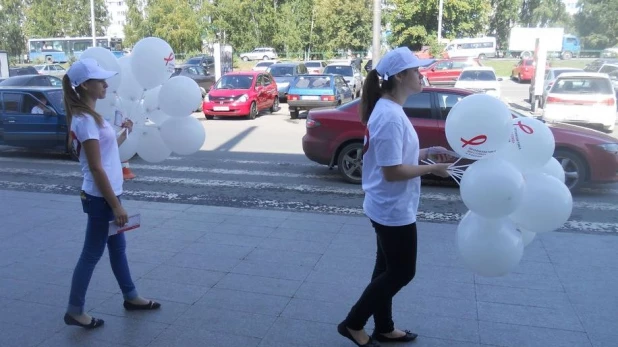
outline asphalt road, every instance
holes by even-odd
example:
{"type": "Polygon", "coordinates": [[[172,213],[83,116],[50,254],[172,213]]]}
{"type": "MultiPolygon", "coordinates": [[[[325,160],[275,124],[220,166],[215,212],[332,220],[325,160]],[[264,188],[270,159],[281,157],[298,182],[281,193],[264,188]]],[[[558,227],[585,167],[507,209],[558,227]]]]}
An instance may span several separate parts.
{"type": "MultiPolygon", "coordinates": [[[[184,157],[174,156],[159,164],[146,163],[137,157],[130,161],[131,168],[138,177],[125,183],[125,195],[131,199],[166,202],[332,213],[357,215],[362,213],[363,194],[359,186],[343,182],[339,177],[336,169],[331,170],[307,160],[302,152],[301,139],[305,131],[305,120],[290,120],[286,105],[282,105],[282,109],[275,114],[265,114],[254,120],[235,119],[206,121],[200,114],[193,114],[200,119],[207,132],[206,141],[201,151],[193,155],[184,157]]],[[[6,189],[73,194],[77,200],[82,178],[77,164],[60,153],[30,151],[0,146],[0,189],[6,189]]],[[[618,184],[588,187],[574,195],[575,206],[571,219],[562,230],[589,233],[618,233],[618,184]]],[[[456,223],[466,209],[461,201],[456,186],[425,181],[420,209],[419,220],[456,223]]]]}

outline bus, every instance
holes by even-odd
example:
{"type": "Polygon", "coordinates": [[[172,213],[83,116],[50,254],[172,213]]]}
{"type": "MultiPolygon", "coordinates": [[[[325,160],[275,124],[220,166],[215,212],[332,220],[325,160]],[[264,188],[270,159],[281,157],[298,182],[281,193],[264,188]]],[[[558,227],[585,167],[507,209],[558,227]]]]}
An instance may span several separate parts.
{"type": "MultiPolygon", "coordinates": [[[[92,46],[92,37],[69,37],[65,38],[32,38],[28,40],[28,61],[33,62],[37,61],[44,62],[49,64],[54,63],[64,63],[69,61],[73,56],[76,60],[86,50],[92,46]]],[[[122,47],[122,39],[113,37],[96,37],[96,46],[106,48],[112,51],[116,57],[120,57],[124,55],[122,47]]]]}
{"type": "Polygon", "coordinates": [[[445,58],[466,57],[470,57],[482,59],[488,58],[492,58],[496,56],[496,41],[495,37],[482,37],[480,38],[465,38],[455,39],[449,42],[445,49],[443,55],[445,58]]]}

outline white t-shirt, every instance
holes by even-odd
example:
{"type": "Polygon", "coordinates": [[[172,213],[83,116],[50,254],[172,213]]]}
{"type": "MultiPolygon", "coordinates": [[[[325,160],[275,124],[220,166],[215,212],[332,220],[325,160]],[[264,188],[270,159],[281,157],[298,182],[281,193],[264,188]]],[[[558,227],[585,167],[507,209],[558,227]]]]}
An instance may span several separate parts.
{"type": "Polygon", "coordinates": [[[388,226],[400,226],[415,223],[419,203],[421,181],[420,177],[407,180],[390,182],[385,179],[381,167],[403,164],[408,165],[419,165],[419,141],[416,131],[400,105],[387,99],[381,98],[377,103],[368,121],[363,152],[362,188],[365,192],[363,208],[366,215],[375,222],[388,226]]]}
{"type": "Polygon", "coordinates": [[[73,116],[71,123],[71,128],[72,144],[81,165],[81,169],[84,177],[82,188],[87,194],[99,197],[103,196],[94,181],[85,152],[82,147],[82,143],[93,138],[99,141],[102,164],[112,188],[116,196],[122,195],[123,190],[123,180],[122,169],[117,142],[116,133],[112,125],[105,120],[103,126],[99,127],[91,115],[86,114],[82,116],[73,116]]]}
{"type": "Polygon", "coordinates": [[[31,111],[31,114],[44,114],[44,110],[40,107],[37,105],[38,106],[34,106],[31,111]]]}

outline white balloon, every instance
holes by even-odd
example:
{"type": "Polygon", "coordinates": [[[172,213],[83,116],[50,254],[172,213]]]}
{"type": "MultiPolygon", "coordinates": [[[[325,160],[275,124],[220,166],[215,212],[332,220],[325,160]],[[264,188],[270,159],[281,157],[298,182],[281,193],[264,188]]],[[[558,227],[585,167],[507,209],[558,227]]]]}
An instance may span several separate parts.
{"type": "Polygon", "coordinates": [[[163,124],[167,119],[171,118],[171,117],[162,111],[158,109],[157,110],[149,112],[148,114],[148,111],[145,115],[147,119],[156,124],[159,125],[163,124]]]}
{"type": "Polygon", "coordinates": [[[118,74],[106,80],[108,87],[108,94],[111,92],[117,92],[118,89],[121,82],[121,68],[119,64],[118,60],[110,50],[100,47],[90,47],[83,52],[80,56],[80,59],[91,58],[96,60],[102,68],[109,71],[113,71],[118,72],[118,74]]]}
{"type": "Polygon", "coordinates": [[[509,217],[520,227],[529,231],[538,233],[552,231],[562,226],[569,218],[571,214],[573,206],[573,201],[571,193],[564,183],[561,182],[556,178],[543,173],[527,173],[523,175],[526,183],[521,204],[509,217]]]}
{"type": "Polygon", "coordinates": [[[139,143],[142,136],[142,131],[139,127],[135,127],[133,130],[119,148],[120,158],[121,162],[127,161],[136,155],[139,143]]]}
{"type": "Polygon", "coordinates": [[[118,59],[121,69],[122,79],[119,87],[117,92],[119,96],[123,98],[134,102],[140,100],[145,93],[145,89],[139,84],[134,75],[131,66],[132,56],[124,56],[118,59]]]}
{"type": "Polygon", "coordinates": [[[161,136],[168,147],[175,153],[181,155],[190,155],[200,150],[205,140],[205,131],[200,121],[191,116],[186,117],[171,117],[164,121],[160,128],[161,136]]]}
{"type": "Polygon", "coordinates": [[[547,174],[556,178],[563,183],[565,183],[565,172],[563,167],[558,160],[552,157],[548,160],[546,164],[539,168],[531,169],[525,173],[543,173],[547,174]]]}
{"type": "Polygon", "coordinates": [[[524,247],[528,246],[535,238],[536,234],[535,232],[531,232],[520,228],[519,230],[521,234],[524,245],[524,247]]]}
{"type": "Polygon", "coordinates": [[[162,110],[169,115],[175,117],[183,117],[188,115],[198,108],[202,100],[200,87],[198,85],[194,80],[185,76],[175,76],[166,81],[162,86],[159,93],[159,105],[162,110]]]}
{"type": "Polygon", "coordinates": [[[552,157],[555,147],[555,140],[552,132],[546,124],[536,119],[527,117],[519,117],[513,120],[513,128],[508,145],[503,148],[494,155],[496,155],[512,163],[520,170],[525,172],[527,170],[541,167],[552,157]]]}
{"type": "Polygon", "coordinates": [[[484,217],[491,218],[495,218],[507,216],[516,210],[521,202],[525,185],[524,179],[521,173],[510,163],[500,158],[494,157],[478,160],[469,166],[465,171],[460,183],[460,191],[463,202],[470,210],[484,217]]]}
{"type": "Polygon", "coordinates": [[[503,276],[513,270],[519,263],[523,255],[524,247],[521,235],[517,230],[514,224],[506,218],[498,219],[486,219],[470,211],[461,220],[457,229],[457,242],[459,253],[466,266],[479,275],[489,277],[503,276]]]}
{"type": "Polygon", "coordinates": [[[512,115],[505,103],[492,96],[485,94],[474,94],[466,97],[456,103],[449,113],[445,123],[445,129],[447,140],[452,149],[464,158],[471,159],[480,159],[492,154],[507,145],[512,129],[512,115]]]}
{"type": "Polygon", "coordinates": [[[173,50],[167,42],[157,37],[148,37],[142,39],[136,43],[131,53],[132,57],[131,65],[134,76],[141,86],[145,89],[150,89],[162,84],[171,76],[175,69],[175,56],[173,50]]]}
{"type": "Polygon", "coordinates": [[[157,87],[147,90],[144,95],[144,108],[147,113],[149,113],[159,109],[159,94],[162,86],[157,86],[157,87]]]}
{"type": "Polygon", "coordinates": [[[145,125],[142,129],[142,136],[138,144],[137,153],[144,160],[151,163],[158,163],[163,161],[171,155],[171,151],[164,142],[157,126],[153,124],[154,125],[145,125]]]}

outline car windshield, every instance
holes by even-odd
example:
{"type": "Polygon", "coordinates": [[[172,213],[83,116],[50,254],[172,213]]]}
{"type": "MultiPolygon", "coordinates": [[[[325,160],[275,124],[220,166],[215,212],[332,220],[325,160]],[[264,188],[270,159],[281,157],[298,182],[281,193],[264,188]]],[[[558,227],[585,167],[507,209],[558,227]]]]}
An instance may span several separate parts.
{"type": "Polygon", "coordinates": [[[609,80],[605,78],[585,77],[569,77],[567,78],[560,78],[553,86],[550,93],[565,94],[613,94],[614,92],[613,88],[609,80]]]}
{"type": "Polygon", "coordinates": [[[227,75],[229,76],[224,76],[215,84],[215,89],[250,89],[251,87],[254,76],[250,75],[227,75]]]}
{"type": "Polygon", "coordinates": [[[337,74],[345,76],[353,76],[353,70],[351,66],[327,66],[324,70],[325,75],[326,74],[337,74]]]}
{"type": "Polygon", "coordinates": [[[63,100],[63,91],[61,90],[53,90],[55,91],[51,91],[47,92],[47,98],[50,103],[58,110],[63,114],[65,113],[64,105],[63,100]]]}
{"type": "Polygon", "coordinates": [[[459,79],[461,81],[496,81],[496,77],[494,72],[492,71],[480,70],[470,70],[466,71],[463,71],[460,76],[459,79]]]}
{"type": "Polygon", "coordinates": [[[331,78],[327,76],[306,77],[305,76],[298,78],[294,81],[293,87],[299,88],[310,89],[319,89],[330,88],[332,87],[331,78]]]}
{"type": "Polygon", "coordinates": [[[559,70],[554,70],[554,78],[556,78],[562,74],[564,73],[580,71],[582,70],[563,69],[559,70]]]}
{"type": "Polygon", "coordinates": [[[270,72],[272,76],[277,77],[289,76],[293,76],[295,67],[293,66],[275,66],[271,65],[269,68],[269,72],[270,72]]]}
{"type": "Polygon", "coordinates": [[[307,67],[315,68],[317,67],[321,67],[321,63],[319,62],[306,62],[305,65],[307,67]]]}
{"type": "Polygon", "coordinates": [[[258,62],[256,65],[256,67],[267,67],[275,63],[273,62],[258,62]]]}

